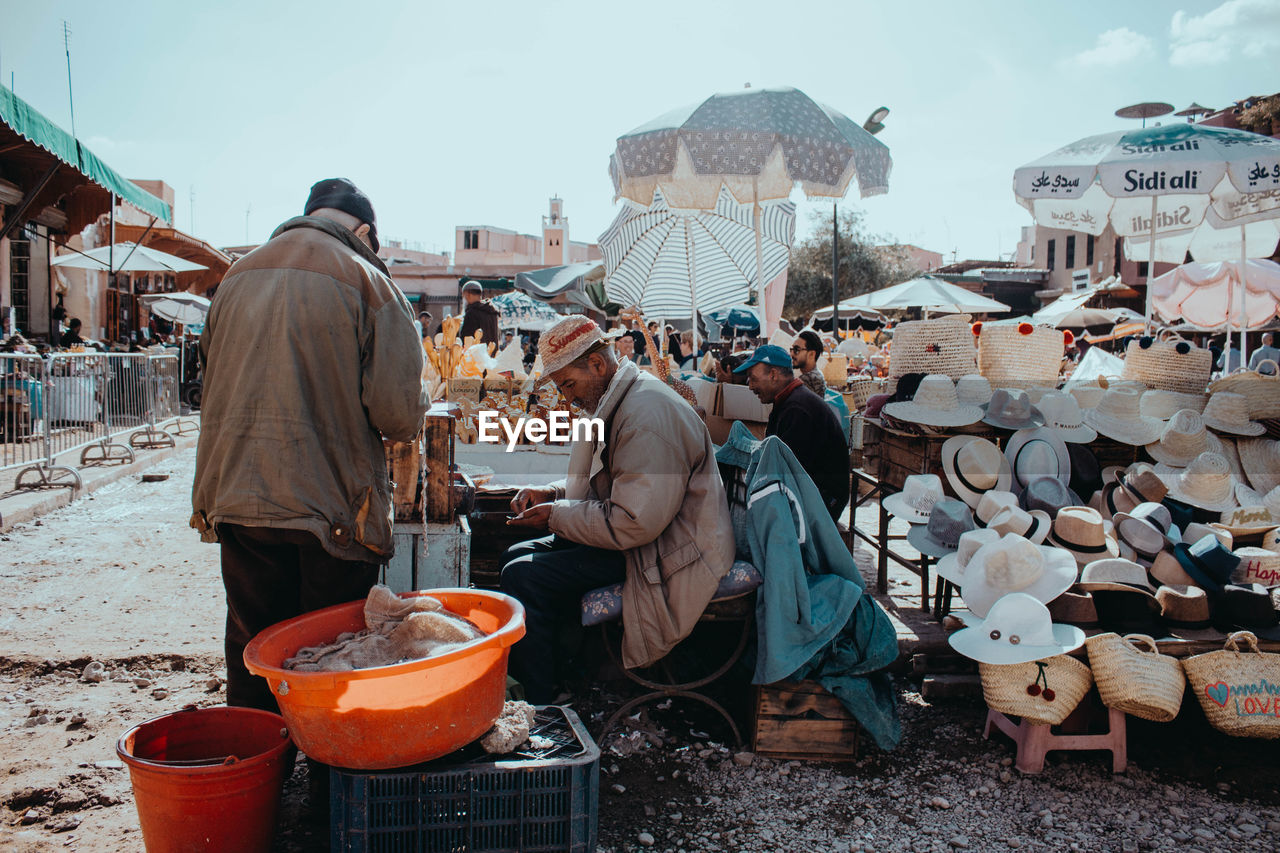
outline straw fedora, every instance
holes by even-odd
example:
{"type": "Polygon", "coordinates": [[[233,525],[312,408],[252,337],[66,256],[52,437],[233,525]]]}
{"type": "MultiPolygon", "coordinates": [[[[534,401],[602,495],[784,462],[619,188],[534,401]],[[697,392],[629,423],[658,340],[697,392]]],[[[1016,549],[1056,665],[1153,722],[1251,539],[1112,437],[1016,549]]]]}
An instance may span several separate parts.
{"type": "Polygon", "coordinates": [[[951,498],[945,498],[936,502],[931,512],[927,523],[923,525],[911,525],[907,535],[908,542],[922,554],[934,557],[940,557],[957,550],[959,539],[964,532],[975,529],[975,524],[969,507],[961,501],[951,498]]]}
{"type": "Polygon", "coordinates": [[[1222,442],[1207,430],[1200,415],[1189,409],[1182,409],[1171,416],[1162,431],[1158,441],[1146,446],[1147,453],[1158,462],[1173,467],[1186,467],[1195,457],[1204,452],[1222,453],[1222,442]]]}
{"type": "Polygon", "coordinates": [[[1103,472],[1103,479],[1107,480],[1112,476],[1116,477],[1102,488],[1100,506],[1095,507],[1108,519],[1120,512],[1131,512],[1138,504],[1146,502],[1162,502],[1168,494],[1169,488],[1152,466],[1146,463],[1135,463],[1128,468],[1110,473],[1111,469],[1103,472]]]}
{"type": "Polygon", "coordinates": [[[1230,531],[1218,525],[1206,524],[1198,522],[1193,522],[1181,528],[1181,541],[1188,542],[1195,542],[1207,535],[1213,535],[1230,551],[1234,546],[1234,538],[1230,531]]]}
{"type": "Polygon", "coordinates": [[[985,527],[964,532],[960,537],[956,551],[940,558],[936,567],[938,574],[945,579],[958,586],[962,587],[969,562],[975,553],[985,545],[999,541],[1001,534],[985,527]]]}
{"type": "Polygon", "coordinates": [[[993,604],[986,618],[950,635],[947,642],[960,654],[982,663],[995,664],[1010,664],[1025,663],[1070,652],[1084,643],[1084,632],[1076,626],[1053,623],[1046,605],[1031,595],[1015,592],[1005,596],[993,604]]]}
{"type": "Polygon", "coordinates": [[[1098,626],[1098,613],[1091,593],[1082,589],[1076,584],[1047,604],[1053,622],[1074,625],[1081,628],[1093,628],[1098,626]]]}
{"type": "Polygon", "coordinates": [[[1148,579],[1146,569],[1136,562],[1122,558],[1106,558],[1093,561],[1085,565],[1081,571],[1079,588],[1093,592],[1112,590],[1124,592],[1129,591],[1141,591],[1153,596],[1157,590],[1148,579]]]}
{"type": "Polygon", "coordinates": [[[1052,477],[1042,477],[1032,480],[1019,494],[1019,505],[1028,512],[1038,510],[1042,511],[1054,519],[1062,508],[1081,505],[1080,497],[1072,491],[1059,480],[1052,477]]]}
{"type": "Polygon", "coordinates": [[[1054,430],[1063,441],[1070,443],[1090,443],[1098,437],[1096,431],[1083,423],[1083,413],[1075,396],[1063,391],[1050,390],[1045,393],[1036,404],[1044,419],[1046,428],[1054,430]]]}
{"type": "Polygon", "coordinates": [[[1242,394],[1221,391],[1212,394],[1203,412],[1202,416],[1205,424],[1212,429],[1241,436],[1259,436],[1265,432],[1265,427],[1261,424],[1248,420],[1248,401],[1242,394]]]}
{"type": "Polygon", "coordinates": [[[616,329],[608,333],[603,332],[595,322],[582,315],[573,315],[559,321],[542,333],[539,342],[539,353],[542,359],[543,376],[549,376],[565,367],[578,358],[620,336],[624,330],[616,329]]]}
{"type": "Polygon", "coordinates": [[[990,401],[993,391],[990,382],[986,377],[979,374],[967,374],[956,380],[956,391],[959,402],[963,405],[972,405],[983,406],[990,401]]]}
{"type": "Polygon", "coordinates": [[[1124,444],[1135,445],[1145,445],[1156,441],[1163,427],[1163,422],[1157,419],[1141,416],[1139,408],[1140,394],[1132,388],[1118,388],[1112,387],[1103,395],[1096,408],[1084,412],[1084,422],[1102,435],[1124,444]]]}
{"type": "Polygon", "coordinates": [[[1169,509],[1160,503],[1146,502],[1135,507],[1132,513],[1119,512],[1113,518],[1114,529],[1121,543],[1126,544],[1141,558],[1150,561],[1171,542],[1181,541],[1180,532],[1173,525],[1169,509]]]}
{"type": "Polygon", "coordinates": [[[987,526],[993,517],[1003,508],[1011,506],[1015,507],[1019,506],[1017,496],[1011,491],[992,490],[982,494],[975,509],[975,514],[980,523],[987,526]]]}
{"type": "Polygon", "coordinates": [[[985,414],[981,419],[984,423],[1001,428],[1015,430],[1043,425],[1043,419],[1038,411],[1032,404],[1026,391],[1006,388],[998,388],[993,393],[988,403],[984,406],[985,414]]]}
{"type": "Polygon", "coordinates": [[[1275,517],[1267,506],[1260,504],[1241,506],[1223,512],[1220,526],[1229,531],[1233,537],[1245,538],[1257,534],[1264,533],[1280,525],[1280,520],[1275,517]]]}
{"type": "Polygon", "coordinates": [[[1049,542],[1068,551],[1081,566],[1098,559],[1119,556],[1119,547],[1114,535],[1108,532],[1101,514],[1089,507],[1075,506],[1063,508],[1056,515],[1049,542]]]}
{"type": "Polygon", "coordinates": [[[1241,584],[1258,583],[1267,587],[1280,586],[1280,553],[1263,548],[1248,546],[1234,550],[1235,555],[1240,559],[1240,563],[1232,574],[1231,582],[1241,584]]]}
{"type": "Polygon", "coordinates": [[[1149,575],[1160,584],[1170,586],[1190,585],[1199,587],[1196,580],[1186,572],[1171,550],[1164,550],[1156,554],[1148,571],[1149,575]]]}
{"type": "Polygon", "coordinates": [[[941,480],[936,474],[917,474],[908,476],[904,482],[902,491],[889,495],[883,499],[883,508],[893,516],[907,521],[912,524],[926,524],[934,505],[944,497],[941,480]]]}
{"type": "Polygon", "coordinates": [[[1052,526],[1052,521],[1047,513],[1041,510],[1029,512],[1017,506],[1008,506],[998,511],[988,522],[988,528],[1003,535],[1014,534],[1025,538],[1037,545],[1044,541],[1052,526]]]}
{"type": "Polygon", "coordinates": [[[1176,585],[1163,585],[1156,590],[1156,598],[1161,608],[1161,618],[1169,627],[1188,629],[1202,629],[1210,626],[1210,610],[1208,596],[1202,588],[1193,585],[1180,584],[1176,585]]]}
{"type": "Polygon", "coordinates": [[[922,378],[911,401],[889,403],[884,406],[883,413],[900,420],[931,426],[960,426],[973,424],[982,419],[983,413],[980,407],[973,405],[961,405],[958,400],[955,384],[950,377],[942,374],[930,374],[922,378]]]}
{"type": "Polygon", "coordinates": [[[1009,461],[1016,488],[1023,488],[1031,480],[1041,476],[1052,476],[1064,483],[1070,482],[1070,457],[1065,443],[1055,431],[1046,427],[1039,427],[1016,431],[1005,445],[1005,456],[1009,461]]]}
{"type": "Polygon", "coordinates": [[[1240,558],[1225,548],[1215,536],[1208,535],[1196,541],[1189,543],[1185,541],[1174,546],[1173,553],[1178,562],[1195,584],[1215,593],[1228,583],[1240,562],[1240,558]]]}
{"type": "Polygon", "coordinates": [[[1039,546],[1016,534],[1004,534],[997,542],[984,545],[969,559],[960,593],[969,610],[980,617],[985,617],[995,602],[1006,594],[1017,592],[1027,594],[1046,603],[1061,594],[1076,581],[1077,567],[1069,555],[1057,548],[1039,546]]]}
{"type": "Polygon", "coordinates": [[[1012,473],[1007,460],[993,442],[970,434],[950,437],[942,444],[941,453],[944,472],[955,493],[972,507],[977,505],[983,493],[990,490],[1009,491],[1012,483],[1012,473]]]}
{"type": "Polygon", "coordinates": [[[1160,389],[1151,389],[1144,392],[1140,400],[1140,414],[1168,421],[1176,411],[1187,409],[1192,410],[1199,414],[1203,412],[1208,399],[1207,394],[1191,394],[1160,389]]]}
{"type": "Polygon", "coordinates": [[[1263,438],[1248,438],[1237,441],[1237,448],[1242,466],[1250,485],[1258,491],[1265,494],[1280,486],[1280,441],[1263,438]]]}
{"type": "Polygon", "coordinates": [[[1179,501],[1201,509],[1221,512],[1236,507],[1235,490],[1236,480],[1225,457],[1218,453],[1206,452],[1199,455],[1185,468],[1171,468],[1162,464],[1156,465],[1155,472],[1168,487],[1169,495],[1179,501]]]}

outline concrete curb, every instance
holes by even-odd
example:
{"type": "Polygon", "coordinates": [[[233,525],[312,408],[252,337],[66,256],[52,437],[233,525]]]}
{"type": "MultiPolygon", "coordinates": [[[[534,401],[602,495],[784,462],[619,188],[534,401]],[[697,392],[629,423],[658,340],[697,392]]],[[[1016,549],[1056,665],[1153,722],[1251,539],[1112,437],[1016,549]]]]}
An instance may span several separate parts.
{"type": "Polygon", "coordinates": [[[110,484],[139,473],[196,445],[199,433],[175,437],[175,447],[152,450],[135,450],[135,461],[125,465],[105,467],[90,467],[79,470],[84,486],[78,492],[68,488],[60,488],[55,491],[34,491],[11,494],[0,499],[0,533],[5,533],[17,525],[33,520],[72,503],[110,484]]]}

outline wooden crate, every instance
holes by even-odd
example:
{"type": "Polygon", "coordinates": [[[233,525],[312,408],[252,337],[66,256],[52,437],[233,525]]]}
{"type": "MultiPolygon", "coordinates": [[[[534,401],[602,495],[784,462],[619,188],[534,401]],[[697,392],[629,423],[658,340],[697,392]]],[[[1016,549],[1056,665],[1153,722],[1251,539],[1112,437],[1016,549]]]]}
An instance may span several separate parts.
{"type": "Polygon", "coordinates": [[[852,761],[857,759],[861,728],[839,701],[815,681],[785,681],[755,687],[753,752],[766,757],[826,761],[852,761]]]}
{"type": "MultiPolygon", "coordinates": [[[[865,420],[863,430],[863,470],[875,477],[891,491],[901,491],[907,477],[914,474],[933,473],[942,477],[944,489],[949,496],[956,497],[943,473],[941,458],[942,446],[951,435],[929,436],[912,435],[890,430],[873,420],[865,420]]],[[[996,442],[997,431],[983,424],[955,430],[954,434],[974,434],[996,442]]]]}

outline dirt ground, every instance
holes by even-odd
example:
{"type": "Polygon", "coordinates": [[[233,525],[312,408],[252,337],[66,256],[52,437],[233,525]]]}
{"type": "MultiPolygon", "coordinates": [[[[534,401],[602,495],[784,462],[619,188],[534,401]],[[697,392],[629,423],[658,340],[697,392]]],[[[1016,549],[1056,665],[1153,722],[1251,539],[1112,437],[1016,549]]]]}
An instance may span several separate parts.
{"type": "MultiPolygon", "coordinates": [[[[972,701],[927,704],[912,681],[902,680],[905,743],[891,755],[867,747],[859,763],[829,765],[774,761],[726,749],[714,723],[675,708],[633,721],[630,737],[603,743],[598,842],[601,850],[945,850],[963,849],[1190,850],[1272,850],[1280,848],[1280,743],[1229,739],[1210,730],[1195,710],[1166,726],[1130,721],[1130,771],[1114,778],[1102,753],[1053,757],[1042,775],[1025,778],[1008,768],[1013,752],[1007,740],[981,740],[982,707],[972,701]]],[[[134,724],[188,705],[221,705],[223,602],[216,547],[202,544],[187,526],[194,451],[185,451],[149,471],[171,475],[163,482],[145,483],[132,476],[48,516],[0,535],[0,788],[0,851],[141,851],[143,846],[127,774],[113,751],[117,737],[134,724]],[[85,667],[95,661],[103,665],[102,681],[84,680],[85,667]]],[[[303,761],[286,786],[277,850],[327,850],[328,826],[309,805],[303,761]]],[[[612,697],[597,689],[574,705],[593,728],[612,697]]]]}

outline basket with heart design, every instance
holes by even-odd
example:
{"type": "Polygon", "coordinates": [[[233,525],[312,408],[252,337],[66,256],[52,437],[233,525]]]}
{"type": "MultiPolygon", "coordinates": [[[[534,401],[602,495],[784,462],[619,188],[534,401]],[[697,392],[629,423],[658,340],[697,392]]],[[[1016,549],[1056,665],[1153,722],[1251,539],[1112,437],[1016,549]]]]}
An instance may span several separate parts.
{"type": "Polygon", "coordinates": [[[1280,654],[1259,652],[1256,635],[1246,630],[1230,634],[1222,650],[1189,657],[1183,663],[1187,678],[1210,723],[1220,731],[1233,736],[1273,739],[1280,738],[1280,654]],[[1248,648],[1240,652],[1241,644],[1248,648]]]}

